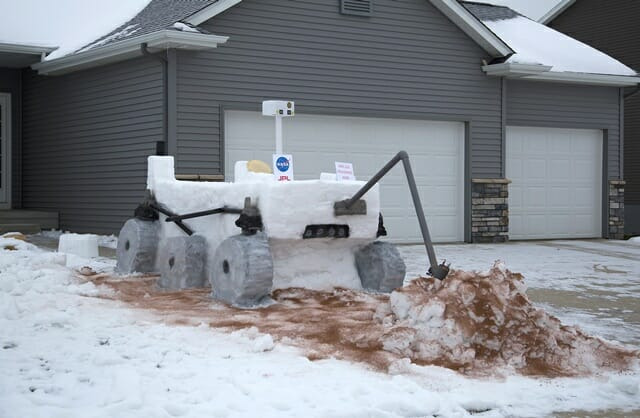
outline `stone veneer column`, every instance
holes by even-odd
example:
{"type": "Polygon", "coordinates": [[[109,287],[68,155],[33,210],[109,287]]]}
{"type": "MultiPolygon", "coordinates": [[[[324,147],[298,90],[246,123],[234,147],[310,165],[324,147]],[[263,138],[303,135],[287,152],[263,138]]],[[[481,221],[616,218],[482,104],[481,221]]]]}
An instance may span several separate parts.
{"type": "Polygon", "coordinates": [[[624,180],[612,180],[609,182],[608,201],[609,210],[608,225],[609,239],[613,239],[620,240],[624,239],[624,187],[626,183],[624,180]]]}
{"type": "Polygon", "coordinates": [[[508,242],[509,236],[508,185],[512,182],[506,179],[472,179],[472,206],[471,210],[472,224],[472,231],[471,238],[473,243],[493,243],[508,242]]]}

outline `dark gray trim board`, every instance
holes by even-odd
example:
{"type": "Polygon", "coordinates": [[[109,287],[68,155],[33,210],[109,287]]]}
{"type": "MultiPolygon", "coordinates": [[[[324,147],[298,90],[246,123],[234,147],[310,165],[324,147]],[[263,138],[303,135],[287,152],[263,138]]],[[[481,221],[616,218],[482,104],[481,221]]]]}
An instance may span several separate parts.
{"type": "Polygon", "coordinates": [[[471,179],[472,181],[471,168],[471,145],[470,147],[472,126],[471,122],[465,123],[464,146],[465,151],[464,164],[464,188],[465,186],[464,195],[464,240],[468,243],[472,242],[472,186],[471,179]]]}
{"type": "Polygon", "coordinates": [[[603,157],[602,176],[602,189],[601,193],[602,197],[601,207],[602,215],[602,238],[609,238],[609,217],[610,213],[609,200],[609,183],[608,166],[610,158],[609,157],[609,136],[610,134],[608,130],[603,130],[603,143],[602,153],[603,157]]]}
{"type": "Polygon", "coordinates": [[[21,142],[22,132],[22,109],[21,74],[19,70],[0,68],[0,92],[11,94],[11,179],[11,208],[21,208],[21,197],[22,184],[21,167],[21,159],[22,146],[21,142]]]}
{"type": "Polygon", "coordinates": [[[177,125],[178,121],[177,108],[177,79],[178,75],[177,66],[177,55],[175,50],[169,50],[167,53],[167,77],[166,81],[167,97],[167,125],[167,154],[173,156],[177,156],[177,125]]]}

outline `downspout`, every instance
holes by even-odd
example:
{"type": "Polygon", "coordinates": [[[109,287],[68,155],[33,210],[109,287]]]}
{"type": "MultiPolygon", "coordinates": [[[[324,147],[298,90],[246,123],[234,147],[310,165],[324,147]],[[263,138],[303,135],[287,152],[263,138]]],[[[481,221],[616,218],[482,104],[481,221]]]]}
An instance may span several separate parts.
{"type": "Polygon", "coordinates": [[[156,155],[168,155],[168,142],[169,136],[168,132],[169,128],[168,123],[169,106],[168,77],[168,60],[164,57],[158,54],[152,54],[148,49],[147,43],[142,43],[140,47],[143,55],[151,58],[157,61],[162,65],[163,81],[163,134],[163,139],[162,143],[156,143],[156,155]]]}

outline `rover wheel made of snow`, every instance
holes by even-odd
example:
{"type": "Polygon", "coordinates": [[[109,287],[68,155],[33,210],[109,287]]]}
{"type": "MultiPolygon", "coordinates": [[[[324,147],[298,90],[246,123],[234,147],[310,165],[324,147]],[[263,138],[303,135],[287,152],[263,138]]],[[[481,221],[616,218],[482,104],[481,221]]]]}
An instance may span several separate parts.
{"type": "Polygon", "coordinates": [[[159,226],[157,221],[150,221],[134,218],[128,220],[122,228],[119,234],[117,250],[117,260],[116,271],[122,274],[143,273],[153,272],[155,269],[155,261],[157,250],[157,246],[159,231],[159,226]]]}
{"type": "Polygon", "coordinates": [[[161,276],[158,282],[158,286],[163,289],[176,290],[208,287],[208,282],[205,272],[205,268],[207,253],[207,244],[205,238],[199,235],[193,235],[191,236],[183,236],[169,237],[162,241],[159,247],[157,260],[161,276]]]}
{"type": "Polygon", "coordinates": [[[355,254],[356,264],[363,288],[369,290],[388,293],[402,286],[406,271],[406,266],[396,246],[388,242],[376,241],[358,250],[355,254]]]}
{"type": "Polygon", "coordinates": [[[270,294],[273,282],[273,262],[267,238],[264,233],[259,232],[253,235],[238,235],[230,237],[224,240],[217,249],[213,258],[209,264],[209,278],[212,289],[212,296],[216,299],[221,300],[236,306],[251,306],[258,303],[270,294]]]}

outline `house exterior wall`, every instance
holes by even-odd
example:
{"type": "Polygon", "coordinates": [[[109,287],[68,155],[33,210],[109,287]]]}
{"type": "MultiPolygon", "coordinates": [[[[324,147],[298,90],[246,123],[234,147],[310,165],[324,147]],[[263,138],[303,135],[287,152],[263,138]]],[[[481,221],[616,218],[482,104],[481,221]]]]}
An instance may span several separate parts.
{"type": "Polygon", "coordinates": [[[620,89],[612,87],[585,86],[523,81],[508,81],[506,91],[507,111],[506,124],[512,126],[548,127],[553,128],[588,129],[607,130],[607,173],[609,179],[619,179],[623,176],[621,172],[620,125],[620,89]]]}
{"type": "Polygon", "coordinates": [[[140,58],[112,65],[56,77],[42,77],[29,70],[23,73],[23,208],[28,209],[52,209],[60,212],[60,228],[79,232],[116,233],[126,218],[130,217],[143,196],[146,188],[146,157],[155,153],[156,141],[162,140],[163,104],[162,68],[157,61],[147,58],[140,58]]]}
{"type": "Polygon", "coordinates": [[[177,58],[177,166],[181,173],[223,174],[223,109],[258,109],[263,99],[295,99],[297,113],[424,119],[429,120],[453,120],[470,123],[471,177],[500,177],[502,172],[501,151],[501,84],[498,78],[487,77],[481,70],[482,60],[490,58],[484,51],[426,0],[377,0],[372,17],[340,15],[338,2],[319,0],[292,1],[284,0],[246,0],[201,26],[216,34],[230,36],[228,43],[212,51],[195,53],[179,52],[177,58]]]}
{"type": "Polygon", "coordinates": [[[12,154],[12,188],[12,193],[11,204],[12,208],[21,208],[21,78],[20,71],[14,69],[0,68],[0,93],[11,93],[12,137],[12,142],[11,146],[12,154]]]}
{"type": "MultiPolygon", "coordinates": [[[[615,7],[609,2],[598,0],[579,0],[550,23],[551,27],[590,45],[610,55],[636,70],[640,72],[640,50],[637,46],[637,41],[640,37],[640,26],[637,19],[640,14],[640,2],[633,0],[615,0],[615,7]]],[[[624,121],[624,162],[626,229],[628,233],[640,234],[640,93],[625,100],[624,121]]]]}

